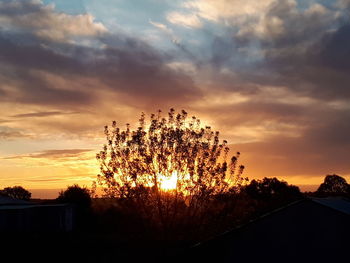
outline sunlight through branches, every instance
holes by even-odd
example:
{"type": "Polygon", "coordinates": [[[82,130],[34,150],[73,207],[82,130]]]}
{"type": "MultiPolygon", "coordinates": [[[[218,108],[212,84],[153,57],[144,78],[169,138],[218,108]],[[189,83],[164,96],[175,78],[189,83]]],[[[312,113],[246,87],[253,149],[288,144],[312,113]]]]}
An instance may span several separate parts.
{"type": "Polygon", "coordinates": [[[105,196],[127,200],[131,200],[144,208],[145,214],[156,213],[163,219],[168,216],[176,216],[179,204],[189,209],[189,213],[193,216],[198,212],[204,209],[211,197],[230,192],[237,192],[248,179],[242,177],[244,166],[238,165],[239,151],[228,160],[229,148],[225,139],[220,143],[218,131],[213,131],[210,126],[202,127],[199,119],[194,116],[188,119],[187,112],[183,110],[176,115],[174,108],[169,110],[167,118],[161,116],[161,111],[150,116],[150,124],[146,123],[145,113],[141,114],[138,128],[133,131],[127,123],[125,130],[121,130],[114,121],[111,127],[106,126],[104,131],[107,141],[102,150],[96,156],[100,164],[100,173],[97,181],[104,190],[105,196]]]}

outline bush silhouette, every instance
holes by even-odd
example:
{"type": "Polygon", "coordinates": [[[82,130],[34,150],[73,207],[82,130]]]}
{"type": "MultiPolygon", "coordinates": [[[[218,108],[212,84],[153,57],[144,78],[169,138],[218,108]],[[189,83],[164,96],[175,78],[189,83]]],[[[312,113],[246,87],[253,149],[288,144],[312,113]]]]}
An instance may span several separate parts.
{"type": "Polygon", "coordinates": [[[89,189],[80,187],[80,186],[76,184],[71,186],[70,187],[69,185],[65,191],[61,191],[57,200],[62,203],[68,203],[75,204],[80,210],[84,210],[85,211],[90,209],[91,205],[91,200],[90,193],[89,189]]]}
{"type": "Polygon", "coordinates": [[[325,178],[323,183],[321,184],[316,192],[316,195],[320,196],[337,195],[350,195],[350,186],[344,178],[335,174],[331,175],[327,175],[325,178]]]}
{"type": "Polygon", "coordinates": [[[30,200],[31,196],[31,193],[27,190],[22,187],[22,186],[16,186],[12,187],[7,187],[2,190],[0,190],[0,195],[22,200],[30,200]]]}
{"type": "Polygon", "coordinates": [[[75,209],[76,229],[82,230],[90,224],[92,219],[91,208],[92,201],[91,198],[89,189],[80,186],[76,184],[71,186],[68,186],[66,190],[60,192],[57,201],[61,203],[68,203],[74,205],[75,209]]]}
{"type": "Polygon", "coordinates": [[[301,195],[300,191],[298,187],[293,185],[288,185],[288,182],[280,181],[276,178],[266,178],[266,177],[261,180],[252,180],[245,188],[246,193],[250,196],[255,199],[260,199],[265,200],[275,198],[290,199],[299,198],[301,195]]]}

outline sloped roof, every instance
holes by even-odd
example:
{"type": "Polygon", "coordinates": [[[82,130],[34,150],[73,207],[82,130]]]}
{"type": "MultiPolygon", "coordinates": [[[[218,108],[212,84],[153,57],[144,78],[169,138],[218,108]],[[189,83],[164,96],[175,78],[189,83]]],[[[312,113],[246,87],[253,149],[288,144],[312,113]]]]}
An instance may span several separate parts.
{"type": "Polygon", "coordinates": [[[30,205],[31,203],[27,201],[16,199],[10,197],[2,196],[0,194],[0,206],[5,205],[30,205]]]}
{"type": "Polygon", "coordinates": [[[326,198],[312,198],[313,201],[326,206],[344,213],[350,215],[350,202],[347,200],[343,198],[339,197],[330,197],[326,198]]]}
{"type": "MultiPolygon", "coordinates": [[[[237,229],[216,238],[203,243],[193,248],[186,256],[190,262],[210,261],[215,262],[331,262],[348,262],[348,248],[350,232],[349,215],[338,210],[335,205],[343,204],[348,201],[341,199],[329,200],[322,203],[309,199],[305,199],[301,201],[285,207],[249,223],[237,229]]],[[[182,258],[186,258],[181,254],[182,258]]]]}

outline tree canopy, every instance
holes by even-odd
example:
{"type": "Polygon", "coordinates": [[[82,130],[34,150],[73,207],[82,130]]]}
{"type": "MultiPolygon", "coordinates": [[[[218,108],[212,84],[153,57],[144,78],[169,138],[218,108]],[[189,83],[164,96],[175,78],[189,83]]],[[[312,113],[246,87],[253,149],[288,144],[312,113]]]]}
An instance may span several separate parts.
{"type": "Polygon", "coordinates": [[[256,199],[264,199],[277,198],[275,197],[281,198],[300,197],[301,195],[300,191],[298,187],[293,185],[289,185],[287,182],[281,181],[276,178],[266,178],[266,177],[261,180],[252,180],[249,185],[245,186],[245,191],[252,197],[256,199]]]}
{"type": "Polygon", "coordinates": [[[106,195],[125,197],[130,194],[133,188],[142,187],[153,187],[158,191],[162,190],[162,182],[170,178],[175,177],[176,184],[173,189],[181,192],[196,193],[203,190],[211,194],[219,193],[243,182],[242,174],[244,166],[240,165],[237,170],[237,162],[240,152],[232,156],[229,163],[226,161],[229,150],[226,139],[220,143],[218,131],[214,132],[208,125],[204,128],[200,127],[200,120],[193,116],[191,120],[187,121],[187,112],[183,111],[175,116],[175,112],[172,108],[168,114],[168,118],[162,118],[160,112],[151,115],[150,125],[146,129],[145,114],[142,113],[139,123],[139,127],[135,130],[131,130],[129,123],[123,132],[114,121],[111,128],[105,127],[105,134],[108,142],[96,156],[100,163],[101,173],[98,177],[100,184],[105,185],[106,195]],[[219,156],[223,157],[223,162],[219,161],[219,156]]]}
{"type": "Polygon", "coordinates": [[[350,194],[350,186],[344,178],[338,175],[334,174],[332,175],[327,175],[324,180],[324,181],[319,187],[316,193],[322,195],[345,195],[350,194]]]}
{"type": "Polygon", "coordinates": [[[31,196],[31,193],[27,190],[22,187],[22,186],[16,186],[12,187],[7,187],[2,190],[0,190],[0,195],[22,200],[30,200],[31,196]]]}
{"type": "Polygon", "coordinates": [[[166,118],[162,116],[161,111],[150,115],[150,122],[146,123],[145,113],[141,114],[138,127],[134,131],[128,123],[123,131],[114,120],[111,127],[105,126],[104,132],[107,142],[96,156],[100,164],[100,173],[98,177],[98,183],[103,189],[106,196],[128,201],[128,207],[131,207],[130,202],[134,205],[148,217],[156,216],[164,224],[168,221],[175,220],[181,209],[187,218],[195,217],[204,212],[213,196],[233,191],[239,191],[240,186],[249,179],[241,177],[245,166],[238,164],[239,152],[229,158],[229,148],[226,140],[219,141],[219,131],[213,131],[210,126],[201,127],[201,120],[195,117],[188,118],[187,112],[183,110],[176,114],[174,109],[170,109],[166,118]]]}
{"type": "Polygon", "coordinates": [[[80,187],[79,185],[75,184],[76,185],[68,186],[66,190],[59,193],[59,197],[57,199],[59,202],[76,204],[78,206],[83,209],[86,209],[90,207],[91,203],[90,190],[84,187],[80,187]]]}

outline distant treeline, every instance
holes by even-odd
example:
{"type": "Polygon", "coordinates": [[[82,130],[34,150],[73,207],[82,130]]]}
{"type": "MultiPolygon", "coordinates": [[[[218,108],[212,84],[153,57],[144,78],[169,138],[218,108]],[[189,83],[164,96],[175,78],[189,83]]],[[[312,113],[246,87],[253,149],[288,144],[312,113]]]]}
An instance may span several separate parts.
{"type": "MultiPolygon", "coordinates": [[[[135,190],[134,195],[139,195],[140,198],[98,198],[88,189],[77,185],[69,186],[65,191],[61,191],[55,202],[60,203],[72,203],[77,207],[78,223],[77,231],[90,232],[117,236],[124,240],[146,239],[153,240],[180,240],[190,242],[195,242],[218,234],[242,224],[267,212],[308,196],[324,197],[337,195],[349,197],[350,187],[344,178],[337,175],[327,175],[317,191],[304,194],[300,192],[298,187],[279,180],[275,178],[264,178],[260,180],[253,180],[248,184],[243,186],[238,190],[217,194],[206,200],[206,203],[192,211],[188,209],[189,205],[185,201],[181,202],[177,199],[177,204],[170,202],[174,195],[170,193],[164,197],[162,205],[170,205],[164,208],[165,213],[161,214],[153,212],[155,207],[160,204],[150,203],[146,205],[140,201],[143,197],[143,202],[147,202],[147,191],[152,191],[152,188],[135,190]],[[169,202],[164,202],[167,198],[169,202]]],[[[19,186],[7,187],[0,191],[2,196],[26,200],[30,200],[30,192],[19,186]]]]}

